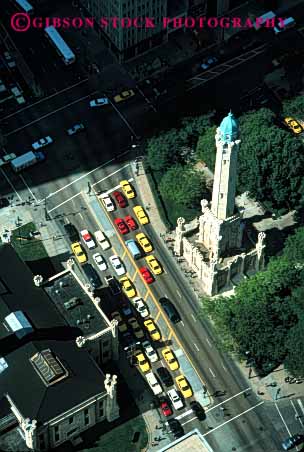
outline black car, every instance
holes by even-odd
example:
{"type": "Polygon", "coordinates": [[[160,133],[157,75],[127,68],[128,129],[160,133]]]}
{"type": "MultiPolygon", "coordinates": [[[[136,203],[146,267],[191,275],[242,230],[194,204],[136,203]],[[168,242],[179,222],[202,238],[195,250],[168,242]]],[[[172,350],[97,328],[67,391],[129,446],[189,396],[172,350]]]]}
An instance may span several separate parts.
{"type": "Polygon", "coordinates": [[[69,224],[65,224],[64,227],[65,232],[69,238],[72,243],[77,242],[79,239],[79,234],[76,228],[72,223],[67,223],[69,224]]]}
{"type": "Polygon", "coordinates": [[[182,426],[178,420],[176,419],[168,419],[168,424],[171,431],[173,435],[176,439],[179,438],[184,435],[184,430],[182,426]]]}
{"type": "Polygon", "coordinates": [[[166,298],[160,298],[159,301],[165,312],[171,322],[176,324],[177,323],[181,321],[181,318],[176,308],[171,301],[170,301],[166,298]]]}
{"type": "Polygon", "coordinates": [[[102,285],[101,279],[100,278],[97,272],[93,266],[91,264],[87,263],[83,265],[82,264],[82,269],[86,276],[90,284],[93,288],[94,289],[96,289],[102,285]]]}
{"type": "Polygon", "coordinates": [[[206,415],[204,410],[200,403],[196,401],[192,401],[191,403],[190,401],[190,406],[196,416],[198,420],[202,420],[206,419],[206,415]]]}
{"type": "Polygon", "coordinates": [[[173,385],[174,384],[173,379],[169,372],[167,368],[163,367],[160,367],[156,369],[156,371],[162,383],[167,387],[169,387],[173,385]]]}
{"type": "Polygon", "coordinates": [[[105,276],[105,280],[108,285],[110,290],[112,294],[113,295],[115,296],[121,293],[121,287],[116,279],[112,276],[105,276]]]}
{"type": "Polygon", "coordinates": [[[282,446],[283,450],[290,450],[304,442],[304,436],[300,434],[296,434],[288,438],[282,442],[282,446]]]}

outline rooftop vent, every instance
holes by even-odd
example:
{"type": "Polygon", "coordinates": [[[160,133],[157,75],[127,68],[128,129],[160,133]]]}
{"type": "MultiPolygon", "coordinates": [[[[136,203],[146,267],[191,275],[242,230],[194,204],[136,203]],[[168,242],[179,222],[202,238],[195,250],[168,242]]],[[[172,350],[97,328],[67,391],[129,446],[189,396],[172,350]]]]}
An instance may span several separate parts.
{"type": "Polygon", "coordinates": [[[5,359],[1,357],[0,358],[0,375],[8,366],[8,365],[5,359]]]}
{"type": "Polygon", "coordinates": [[[58,357],[54,355],[50,349],[47,349],[37,353],[30,359],[36,371],[46,386],[52,385],[66,378],[69,374],[58,358],[58,357]]]}
{"type": "Polygon", "coordinates": [[[22,311],[15,311],[6,316],[4,320],[10,331],[16,334],[16,336],[20,339],[32,332],[33,332],[33,328],[30,323],[27,319],[22,311]]]}

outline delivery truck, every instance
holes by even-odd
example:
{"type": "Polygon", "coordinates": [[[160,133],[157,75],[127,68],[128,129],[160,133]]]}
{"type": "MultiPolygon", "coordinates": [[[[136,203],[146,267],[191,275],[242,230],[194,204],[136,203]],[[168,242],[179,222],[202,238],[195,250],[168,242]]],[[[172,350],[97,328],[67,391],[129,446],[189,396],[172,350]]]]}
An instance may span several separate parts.
{"type": "Polygon", "coordinates": [[[12,168],[15,172],[19,172],[24,169],[35,164],[36,163],[41,162],[45,160],[45,155],[43,152],[39,151],[33,152],[34,151],[30,151],[26,153],[12,160],[11,159],[11,164],[12,168]]]}

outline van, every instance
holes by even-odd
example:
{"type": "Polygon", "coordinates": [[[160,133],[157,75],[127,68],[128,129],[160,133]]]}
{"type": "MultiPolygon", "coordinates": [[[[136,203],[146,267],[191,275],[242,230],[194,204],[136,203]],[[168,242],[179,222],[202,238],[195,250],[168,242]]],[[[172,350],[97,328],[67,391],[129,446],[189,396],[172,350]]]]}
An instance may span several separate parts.
{"type": "Polygon", "coordinates": [[[160,298],[159,301],[165,312],[170,321],[175,324],[181,321],[181,318],[176,308],[173,304],[172,302],[165,298],[160,298]]]}
{"type": "Polygon", "coordinates": [[[102,285],[100,278],[97,272],[93,266],[91,264],[87,263],[83,265],[82,268],[89,282],[93,289],[96,289],[102,285]]]}
{"type": "Polygon", "coordinates": [[[135,240],[134,239],[130,239],[125,242],[134,259],[138,259],[141,258],[142,255],[140,250],[135,240]]]}
{"type": "Polygon", "coordinates": [[[109,241],[105,235],[101,230],[98,230],[94,232],[94,235],[96,240],[100,245],[102,249],[102,250],[106,250],[110,248],[111,246],[110,242],[109,241]]]}

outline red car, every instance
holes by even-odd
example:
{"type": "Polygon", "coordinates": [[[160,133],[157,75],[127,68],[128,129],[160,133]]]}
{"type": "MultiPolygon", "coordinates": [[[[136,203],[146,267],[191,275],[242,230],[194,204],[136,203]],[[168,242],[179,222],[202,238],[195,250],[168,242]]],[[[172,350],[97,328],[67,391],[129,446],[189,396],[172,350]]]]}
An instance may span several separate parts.
{"type": "Polygon", "coordinates": [[[126,216],[124,220],[130,229],[131,230],[136,230],[137,228],[137,224],[133,218],[133,217],[129,215],[127,216],[126,216]]]}
{"type": "Polygon", "coordinates": [[[118,191],[115,191],[112,193],[116,200],[119,207],[123,208],[127,206],[127,204],[126,200],[122,194],[118,191]]]}
{"type": "Polygon", "coordinates": [[[141,267],[139,270],[145,281],[146,282],[149,284],[151,284],[154,280],[154,279],[150,271],[147,267],[141,267]]]}
{"type": "Polygon", "coordinates": [[[118,218],[114,220],[114,222],[120,233],[124,235],[125,234],[129,232],[129,228],[128,227],[122,218],[118,218]]]}
{"type": "Polygon", "coordinates": [[[163,401],[161,404],[161,409],[164,416],[167,417],[171,415],[172,415],[172,411],[168,403],[166,402],[168,401],[163,401]]]}

